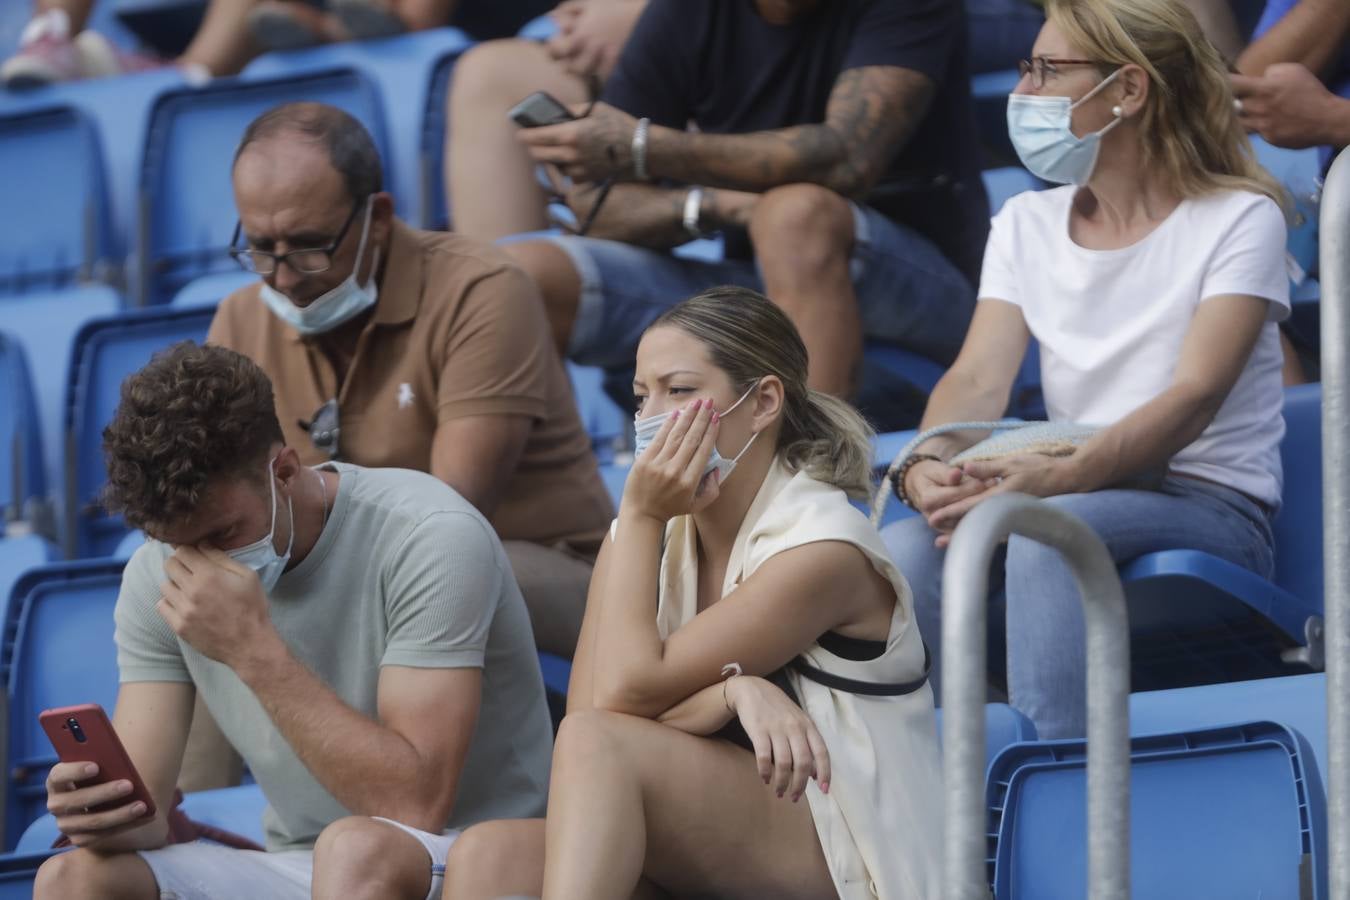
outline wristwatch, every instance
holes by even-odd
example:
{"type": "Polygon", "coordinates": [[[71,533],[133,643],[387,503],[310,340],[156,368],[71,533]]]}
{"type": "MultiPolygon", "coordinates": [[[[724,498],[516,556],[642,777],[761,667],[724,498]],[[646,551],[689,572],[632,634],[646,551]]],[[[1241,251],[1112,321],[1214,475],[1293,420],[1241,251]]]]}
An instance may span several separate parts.
{"type": "Polygon", "coordinates": [[[698,186],[693,186],[687,192],[684,204],[682,221],[685,231],[694,239],[702,238],[704,234],[700,226],[700,218],[703,189],[698,186]]]}

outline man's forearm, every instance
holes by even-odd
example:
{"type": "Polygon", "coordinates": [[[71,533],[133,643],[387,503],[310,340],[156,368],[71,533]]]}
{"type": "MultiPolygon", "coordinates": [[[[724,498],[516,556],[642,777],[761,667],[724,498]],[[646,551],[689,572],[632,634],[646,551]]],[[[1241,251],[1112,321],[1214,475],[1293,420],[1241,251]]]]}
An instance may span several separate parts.
{"type": "MultiPolygon", "coordinates": [[[[235,672],[253,692],[276,727],[306,768],[345,808],[355,814],[385,817],[426,830],[439,831],[444,825],[430,805],[436,792],[427,789],[431,767],[407,740],[344,703],[341,698],[291,654],[279,637],[235,672]]],[[[445,774],[438,768],[435,777],[445,774]]]]}
{"type": "Polygon", "coordinates": [[[647,167],[654,177],[741,191],[760,192],[791,183],[810,183],[822,185],[845,195],[857,194],[864,186],[850,162],[848,149],[842,137],[825,123],[738,135],[706,134],[653,126],[650,131],[647,154],[647,167]]]}
{"type": "Polygon", "coordinates": [[[1260,76],[1272,64],[1283,62],[1298,62],[1319,75],[1324,75],[1337,57],[1350,29],[1350,5],[1341,0],[1301,0],[1261,38],[1248,46],[1239,56],[1236,65],[1243,74],[1260,76]]]}
{"type": "MultiPolygon", "coordinates": [[[[684,213],[690,187],[671,188],[631,184],[619,184],[614,186],[591,227],[587,236],[619,241],[653,249],[665,250],[687,242],[694,237],[684,226],[684,213]]],[[[746,192],[706,188],[699,208],[699,226],[706,233],[730,227],[746,227],[757,196],[746,192]]],[[[573,194],[568,203],[580,222],[585,220],[599,194],[591,186],[573,194]]]]}

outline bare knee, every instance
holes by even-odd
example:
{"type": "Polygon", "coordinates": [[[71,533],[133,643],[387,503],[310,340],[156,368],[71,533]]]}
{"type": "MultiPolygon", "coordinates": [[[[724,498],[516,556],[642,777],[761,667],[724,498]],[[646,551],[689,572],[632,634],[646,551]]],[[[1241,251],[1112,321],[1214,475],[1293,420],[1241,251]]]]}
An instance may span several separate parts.
{"type": "Polygon", "coordinates": [[[518,241],[501,247],[533,280],[539,289],[559,353],[565,355],[577,311],[581,286],[579,274],[566,252],[550,241],[518,241]]]}
{"type": "Polygon", "coordinates": [[[847,200],[829,189],[814,184],[792,184],[770,190],[760,198],[751,216],[749,230],[760,264],[785,265],[801,269],[846,261],[852,246],[854,233],[852,212],[847,200]]]}
{"type": "Polygon", "coordinates": [[[556,735],[553,756],[558,765],[572,765],[579,763],[586,765],[601,764],[606,768],[623,764],[629,737],[633,731],[633,725],[641,721],[631,716],[600,709],[584,709],[566,714],[556,735]]]}
{"type": "Polygon", "coordinates": [[[388,824],[367,817],[353,816],[332,823],[321,832],[314,849],[315,896],[351,897],[364,896],[424,896],[430,880],[430,862],[423,848],[411,836],[388,824]],[[341,893],[327,894],[320,887],[327,884],[340,886],[341,893]]]}
{"type": "Polygon", "coordinates": [[[99,856],[82,848],[52,856],[41,865],[35,878],[33,897],[37,900],[68,900],[72,898],[100,897],[115,900],[149,899],[158,895],[147,866],[144,875],[149,880],[141,885],[126,877],[126,864],[139,862],[129,854],[122,856],[99,856]]]}
{"type": "Polygon", "coordinates": [[[450,104],[452,109],[463,103],[489,102],[502,117],[508,107],[523,98],[521,91],[536,89],[526,75],[551,62],[543,45],[533,41],[511,38],[484,42],[469,49],[456,61],[450,84],[450,104]]]}

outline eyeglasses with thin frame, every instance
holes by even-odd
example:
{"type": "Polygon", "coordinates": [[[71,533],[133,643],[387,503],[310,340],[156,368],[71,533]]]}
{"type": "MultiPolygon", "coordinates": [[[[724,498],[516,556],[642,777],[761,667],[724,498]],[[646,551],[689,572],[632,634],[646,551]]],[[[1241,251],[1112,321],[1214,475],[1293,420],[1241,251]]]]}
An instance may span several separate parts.
{"type": "Polygon", "coordinates": [[[356,203],[336,236],[328,246],[316,248],[300,248],[280,254],[238,246],[241,230],[241,222],[237,221],[228,252],[244,270],[265,276],[274,274],[280,263],[284,262],[299,274],[312,275],[327,271],[332,266],[332,255],[341,244],[360,211],[367,205],[368,197],[356,203]]]}
{"type": "Polygon", "coordinates": [[[1031,80],[1033,88],[1040,89],[1044,87],[1047,74],[1054,75],[1058,74],[1058,68],[1072,66],[1099,66],[1099,62],[1090,60],[1036,56],[1029,59],[1018,60],[1018,71],[1020,76],[1024,77],[1031,73],[1031,80]]]}

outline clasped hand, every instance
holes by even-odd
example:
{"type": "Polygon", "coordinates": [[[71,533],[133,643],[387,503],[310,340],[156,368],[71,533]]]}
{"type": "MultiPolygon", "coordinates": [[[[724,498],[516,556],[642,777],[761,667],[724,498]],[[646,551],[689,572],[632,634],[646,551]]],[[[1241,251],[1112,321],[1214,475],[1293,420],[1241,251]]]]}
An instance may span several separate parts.
{"type": "Polygon", "coordinates": [[[276,634],[271,625],[266,598],[256,573],[216,548],[180,546],[164,564],[166,580],[161,586],[162,598],[156,606],[160,615],[177,635],[204,655],[235,669],[247,653],[257,651],[261,638],[276,634]]]}
{"type": "Polygon", "coordinates": [[[1055,457],[1032,453],[951,466],[940,462],[925,462],[914,466],[907,475],[906,489],[916,508],[938,534],[936,545],[946,547],[952,532],[966,513],[987,497],[1006,492],[1018,492],[1040,497],[1054,496],[1075,491],[1071,457],[1055,457]]]}
{"type": "Polygon", "coordinates": [[[719,488],[717,472],[703,476],[716,441],[720,420],[710,399],[699,399],[670,414],[647,448],[635,461],[626,481],[621,502],[621,514],[626,511],[665,522],[676,516],[699,512],[717,499],[719,488]]]}

